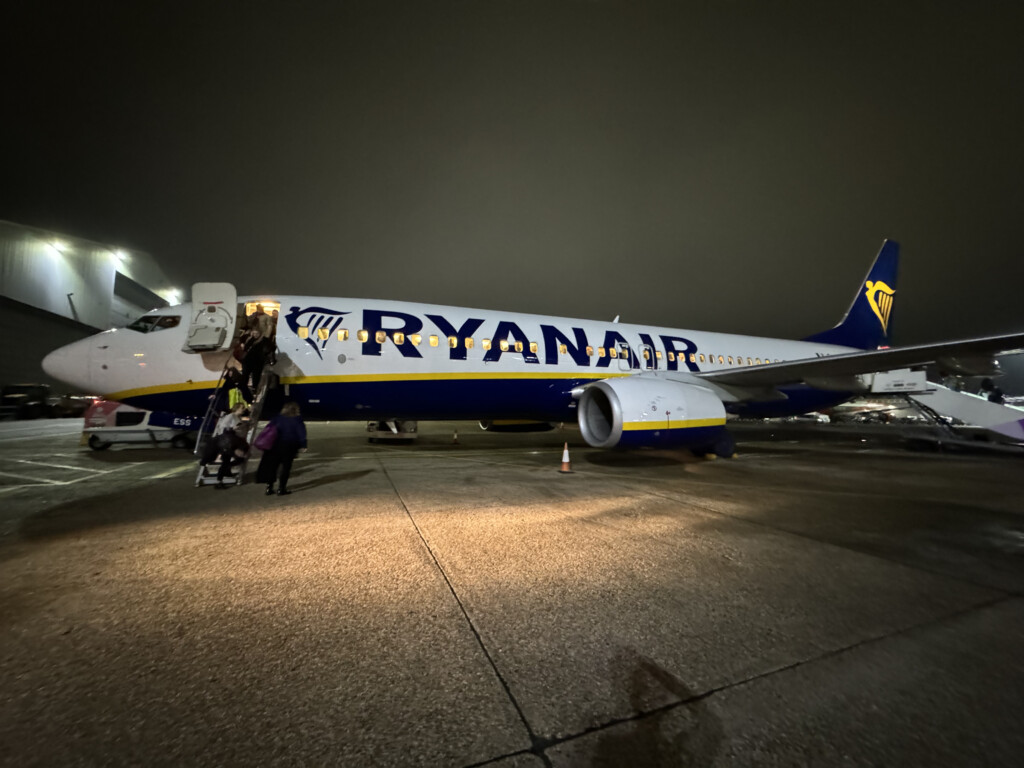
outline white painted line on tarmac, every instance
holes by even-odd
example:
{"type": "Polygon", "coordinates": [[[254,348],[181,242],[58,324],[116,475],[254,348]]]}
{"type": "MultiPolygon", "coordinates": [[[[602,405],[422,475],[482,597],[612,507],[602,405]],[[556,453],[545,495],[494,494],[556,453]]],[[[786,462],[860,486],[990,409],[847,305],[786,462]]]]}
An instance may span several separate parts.
{"type": "Polygon", "coordinates": [[[191,463],[153,475],[148,476],[144,479],[150,480],[157,479],[161,479],[178,474],[194,467],[195,466],[191,463]]]}
{"type": "Polygon", "coordinates": [[[103,470],[80,466],[34,461],[26,459],[10,459],[8,460],[20,463],[36,465],[69,470],[87,472],[98,474],[105,474],[115,470],[103,470]]]}
{"type": "Polygon", "coordinates": [[[0,471],[0,475],[17,478],[20,479],[33,481],[33,484],[63,485],[65,483],[61,481],[51,480],[43,478],[36,478],[24,475],[5,472],[0,471]]]}

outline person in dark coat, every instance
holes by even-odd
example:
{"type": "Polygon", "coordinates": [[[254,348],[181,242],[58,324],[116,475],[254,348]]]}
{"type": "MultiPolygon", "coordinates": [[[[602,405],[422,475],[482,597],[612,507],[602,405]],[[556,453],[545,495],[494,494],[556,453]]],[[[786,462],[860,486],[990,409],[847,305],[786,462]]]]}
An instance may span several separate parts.
{"type": "Polygon", "coordinates": [[[241,434],[245,429],[244,424],[237,427],[225,430],[214,439],[220,454],[221,463],[217,475],[217,488],[225,487],[223,483],[225,477],[236,477],[231,471],[231,467],[243,462],[249,448],[248,444],[241,434]]]}
{"type": "Polygon", "coordinates": [[[257,473],[257,482],[266,484],[265,495],[271,495],[275,492],[274,485],[280,473],[278,495],[287,495],[291,493],[287,486],[292,464],[298,452],[307,448],[307,439],[306,426],[300,415],[299,406],[294,402],[286,402],[279,414],[271,419],[267,426],[273,425],[277,431],[277,437],[272,447],[264,452],[257,473]]]}

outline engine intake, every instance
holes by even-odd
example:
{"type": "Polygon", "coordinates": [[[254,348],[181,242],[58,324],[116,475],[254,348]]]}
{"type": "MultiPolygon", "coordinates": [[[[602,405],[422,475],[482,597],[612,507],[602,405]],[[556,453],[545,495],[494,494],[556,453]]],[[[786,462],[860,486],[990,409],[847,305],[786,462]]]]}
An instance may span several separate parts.
{"type": "Polygon", "coordinates": [[[578,420],[582,435],[590,446],[599,448],[656,446],[663,447],[711,447],[721,440],[725,432],[725,409],[719,398],[712,392],[699,386],[653,378],[631,376],[623,378],[601,380],[588,386],[581,395],[578,406],[578,420]]]}

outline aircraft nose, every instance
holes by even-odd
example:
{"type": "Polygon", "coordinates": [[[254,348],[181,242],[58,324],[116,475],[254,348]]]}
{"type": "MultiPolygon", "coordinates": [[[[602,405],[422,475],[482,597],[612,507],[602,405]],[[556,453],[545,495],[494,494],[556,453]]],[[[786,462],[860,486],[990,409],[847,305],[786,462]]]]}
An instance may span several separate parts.
{"type": "Polygon", "coordinates": [[[89,392],[92,388],[92,382],[90,362],[90,355],[91,345],[89,340],[82,340],[59,348],[46,355],[42,361],[42,367],[46,374],[53,378],[66,383],[79,390],[89,392]]]}

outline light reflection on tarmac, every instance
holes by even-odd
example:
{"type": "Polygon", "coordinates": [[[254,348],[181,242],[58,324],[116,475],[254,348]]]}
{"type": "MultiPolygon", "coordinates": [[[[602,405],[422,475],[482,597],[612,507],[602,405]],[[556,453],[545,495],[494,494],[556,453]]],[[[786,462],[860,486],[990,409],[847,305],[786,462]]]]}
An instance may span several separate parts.
{"type": "Polygon", "coordinates": [[[292,497],[268,497],[253,483],[221,491],[193,487],[192,455],[169,448],[115,448],[98,454],[78,445],[81,421],[0,423],[0,764],[53,764],[624,765],[1016,765],[1022,749],[1024,534],[1018,457],[914,453],[887,441],[768,440],[739,428],[740,458],[702,462],[683,452],[604,453],[584,447],[576,431],[495,435],[461,424],[423,424],[417,445],[369,445],[360,425],[310,424],[310,451],[296,461],[292,497]],[[566,440],[575,473],[557,472],[566,440]]]}

